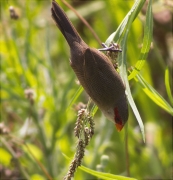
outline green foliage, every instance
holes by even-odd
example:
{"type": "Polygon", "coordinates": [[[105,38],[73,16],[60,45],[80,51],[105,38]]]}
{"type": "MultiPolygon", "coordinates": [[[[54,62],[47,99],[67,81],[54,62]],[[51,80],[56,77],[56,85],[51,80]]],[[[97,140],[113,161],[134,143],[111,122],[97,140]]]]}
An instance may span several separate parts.
{"type": "MultiPolygon", "coordinates": [[[[77,106],[80,101],[87,104],[88,98],[81,87],[76,82],[76,78],[69,64],[69,47],[51,19],[51,1],[8,0],[0,2],[1,16],[0,32],[1,84],[1,115],[0,132],[1,140],[0,155],[0,173],[6,178],[12,178],[4,174],[5,170],[10,170],[12,177],[31,179],[62,179],[68,170],[69,162],[62,154],[72,158],[75,153],[76,141],[73,131],[77,113],[77,106]],[[19,15],[19,19],[10,19],[9,6],[14,6],[15,11],[19,15]]],[[[145,0],[137,1],[115,1],[109,0],[105,1],[89,1],[75,7],[91,25],[101,40],[108,44],[113,40],[119,43],[123,52],[118,56],[119,71],[126,85],[129,101],[131,106],[128,124],[125,131],[118,133],[112,123],[106,120],[94,104],[91,111],[95,116],[95,133],[87,149],[82,165],[76,173],[74,179],[91,179],[95,178],[110,179],[129,179],[127,175],[136,179],[162,179],[170,179],[172,170],[171,165],[171,143],[172,131],[170,115],[173,115],[173,98],[171,92],[170,62],[166,63],[158,41],[157,36],[153,37],[153,23],[154,5],[151,0],[147,10],[143,6],[145,0]],[[146,141],[144,144],[136,119],[137,118],[144,137],[144,124],[146,141]],[[104,167],[101,162],[105,155],[109,157],[104,167]],[[146,14],[140,14],[142,7],[146,10],[146,14]],[[97,167],[101,167],[102,172],[98,171],[97,167]],[[151,41],[154,45],[151,49],[151,41]],[[136,112],[134,117],[132,110],[136,112]]],[[[69,17],[86,43],[95,48],[100,48],[90,31],[80,21],[63,3],[59,1],[60,5],[66,10],[69,17]]]]}

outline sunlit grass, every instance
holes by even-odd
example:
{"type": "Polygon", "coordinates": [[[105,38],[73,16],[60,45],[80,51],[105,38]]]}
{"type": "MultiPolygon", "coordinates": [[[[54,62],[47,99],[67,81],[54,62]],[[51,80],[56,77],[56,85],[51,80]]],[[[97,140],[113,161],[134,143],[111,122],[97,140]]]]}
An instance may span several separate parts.
{"type": "MultiPolygon", "coordinates": [[[[88,103],[88,97],[76,82],[76,78],[69,64],[69,49],[64,39],[56,27],[51,18],[50,11],[51,5],[50,1],[35,1],[9,0],[0,2],[1,8],[0,40],[1,76],[1,121],[0,132],[2,136],[1,146],[2,166],[14,173],[19,169],[21,173],[17,178],[24,177],[30,179],[50,179],[50,177],[58,180],[63,178],[68,170],[69,162],[64,156],[65,153],[71,159],[75,153],[76,141],[73,132],[77,112],[75,107],[79,102],[88,103]],[[8,7],[12,5],[19,14],[19,19],[15,20],[10,18],[8,7]]],[[[172,133],[171,124],[172,105],[171,84],[170,74],[164,61],[158,78],[160,83],[161,89],[155,84],[156,79],[153,75],[158,69],[152,67],[151,62],[158,54],[151,50],[153,54],[147,57],[141,56],[141,44],[146,47],[145,53],[148,53],[149,46],[146,46],[145,35],[143,21],[136,17],[130,28],[127,41],[127,47],[126,56],[127,68],[136,66],[140,71],[141,75],[137,75],[138,81],[129,80],[131,93],[143,121],[146,132],[146,143],[144,145],[137,121],[133,114],[132,109],[129,107],[130,112],[127,132],[129,145],[129,162],[130,176],[136,179],[143,178],[170,178],[171,170],[171,150],[170,146],[172,133]],[[144,59],[146,63],[139,64],[144,59]]],[[[95,124],[95,134],[90,144],[87,148],[83,163],[83,169],[94,172],[100,164],[102,155],[107,155],[109,159],[106,166],[103,171],[110,176],[127,175],[125,148],[125,131],[118,133],[112,123],[106,120],[99,110],[93,109],[95,124]]],[[[99,8],[90,14],[89,8],[85,17],[102,41],[105,41],[118,27],[133,5],[132,1],[110,1],[98,1],[99,8]]],[[[88,44],[97,48],[100,46],[93,37],[89,30],[76,18],[73,22],[78,29],[79,33],[88,44]]],[[[75,179],[92,179],[94,176],[80,170],[75,173],[75,179]]],[[[81,6],[75,7],[75,9],[80,9],[85,7],[85,3],[81,6]]],[[[159,53],[160,61],[164,60],[159,53]]],[[[61,2],[62,8],[67,9],[61,2]]],[[[133,79],[136,74],[131,74],[133,79]]],[[[157,68],[158,63],[157,60],[155,63],[157,68]]],[[[159,48],[156,42],[156,48],[159,48]]]]}

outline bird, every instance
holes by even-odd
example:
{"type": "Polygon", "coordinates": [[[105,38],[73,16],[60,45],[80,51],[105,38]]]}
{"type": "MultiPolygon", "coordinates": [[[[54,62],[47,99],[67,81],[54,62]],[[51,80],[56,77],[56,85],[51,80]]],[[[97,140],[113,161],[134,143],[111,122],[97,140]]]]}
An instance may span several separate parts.
{"type": "Polygon", "coordinates": [[[110,60],[106,55],[95,48],[92,48],[87,45],[80,36],[75,28],[67,16],[64,11],[55,0],[52,0],[51,15],[56,25],[59,29],[66,40],[70,48],[70,65],[77,77],[80,83],[86,92],[108,120],[111,120],[115,125],[118,131],[121,131],[128,119],[128,107],[127,98],[125,92],[125,86],[120,76],[114,67],[110,60]]]}

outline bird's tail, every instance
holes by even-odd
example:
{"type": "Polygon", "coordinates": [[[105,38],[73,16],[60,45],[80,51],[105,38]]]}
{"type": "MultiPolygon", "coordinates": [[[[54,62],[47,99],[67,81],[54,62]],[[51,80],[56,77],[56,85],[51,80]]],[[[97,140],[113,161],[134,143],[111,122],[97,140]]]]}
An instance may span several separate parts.
{"type": "Polygon", "coordinates": [[[76,41],[80,43],[82,40],[81,38],[72,24],[68,18],[65,13],[55,1],[53,0],[52,2],[52,6],[51,10],[52,14],[52,17],[58,27],[66,39],[69,45],[70,47],[74,41],[76,41]]]}

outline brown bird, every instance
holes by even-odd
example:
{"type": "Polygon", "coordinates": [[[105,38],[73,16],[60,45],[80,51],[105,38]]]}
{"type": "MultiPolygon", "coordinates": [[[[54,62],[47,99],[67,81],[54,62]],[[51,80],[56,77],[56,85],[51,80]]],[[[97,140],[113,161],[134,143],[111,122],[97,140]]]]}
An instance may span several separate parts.
{"type": "Polygon", "coordinates": [[[107,56],[98,50],[90,47],[85,43],[79,35],[74,27],[68,18],[65,13],[57,3],[53,0],[52,2],[52,6],[51,10],[53,19],[58,27],[65,38],[70,48],[70,53],[71,55],[70,60],[70,64],[80,82],[84,89],[94,102],[108,119],[114,122],[119,132],[121,130],[128,119],[128,106],[126,97],[125,92],[125,87],[119,75],[115,70],[113,65],[107,56]]]}

